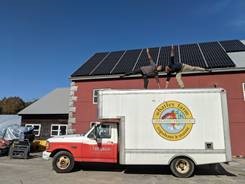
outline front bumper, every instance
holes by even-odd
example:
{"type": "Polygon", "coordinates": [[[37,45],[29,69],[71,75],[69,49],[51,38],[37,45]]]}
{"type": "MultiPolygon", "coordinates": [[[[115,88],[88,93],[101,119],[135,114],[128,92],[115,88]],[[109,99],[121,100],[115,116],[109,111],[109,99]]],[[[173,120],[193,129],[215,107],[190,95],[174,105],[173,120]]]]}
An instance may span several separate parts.
{"type": "Polygon", "coordinates": [[[44,151],[42,154],[42,158],[45,160],[49,160],[51,157],[50,158],[51,152],[44,151]]]}

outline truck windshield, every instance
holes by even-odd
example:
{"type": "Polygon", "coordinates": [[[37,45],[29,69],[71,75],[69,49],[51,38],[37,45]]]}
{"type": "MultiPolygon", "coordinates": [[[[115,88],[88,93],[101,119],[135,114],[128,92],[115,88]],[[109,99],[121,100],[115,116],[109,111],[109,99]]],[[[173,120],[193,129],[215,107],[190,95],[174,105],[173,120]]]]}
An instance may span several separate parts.
{"type": "MultiPolygon", "coordinates": [[[[92,131],[89,133],[87,137],[90,138],[94,138],[95,136],[95,129],[96,128],[92,127],[92,131]]],[[[90,128],[89,132],[91,130],[90,128]]]]}
{"type": "Polygon", "coordinates": [[[89,138],[94,139],[95,137],[100,138],[111,138],[111,126],[109,125],[99,124],[101,125],[95,125],[88,131],[87,136],[89,138]]]}

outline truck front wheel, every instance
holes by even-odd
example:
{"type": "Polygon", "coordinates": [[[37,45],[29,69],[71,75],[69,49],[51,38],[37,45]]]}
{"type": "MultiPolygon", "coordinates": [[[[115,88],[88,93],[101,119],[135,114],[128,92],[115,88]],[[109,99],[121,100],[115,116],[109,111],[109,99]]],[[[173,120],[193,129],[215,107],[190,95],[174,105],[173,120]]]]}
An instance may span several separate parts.
{"type": "Polygon", "coordinates": [[[193,161],[188,158],[184,157],[177,157],[179,158],[175,158],[172,162],[171,161],[170,168],[173,174],[177,177],[183,178],[187,178],[193,175],[195,166],[193,162],[193,161]]]}
{"type": "Polygon", "coordinates": [[[74,167],[74,159],[71,153],[66,151],[61,151],[57,153],[56,153],[54,157],[53,158],[53,163],[52,161],[53,169],[58,173],[67,173],[72,171],[74,167]]]}

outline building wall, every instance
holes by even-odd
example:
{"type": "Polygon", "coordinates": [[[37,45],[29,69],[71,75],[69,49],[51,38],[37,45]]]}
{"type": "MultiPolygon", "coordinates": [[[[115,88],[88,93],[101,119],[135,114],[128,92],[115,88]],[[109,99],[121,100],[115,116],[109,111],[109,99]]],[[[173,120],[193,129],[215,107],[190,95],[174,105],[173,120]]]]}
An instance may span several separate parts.
{"type": "Polygon", "coordinates": [[[50,136],[51,130],[51,125],[54,124],[68,124],[68,115],[22,115],[21,125],[24,126],[27,124],[41,124],[41,127],[40,136],[35,137],[38,139],[46,139],[52,137],[50,136]]]}
{"type": "MultiPolygon", "coordinates": [[[[221,87],[227,90],[228,101],[229,115],[230,125],[231,139],[232,149],[233,155],[245,155],[245,100],[244,102],[242,83],[245,82],[245,73],[227,73],[225,74],[195,75],[189,75],[183,76],[183,80],[186,88],[204,88],[218,86],[216,87],[221,87]]],[[[75,130],[75,133],[82,133],[86,132],[89,128],[92,121],[96,121],[97,112],[97,108],[96,104],[93,104],[93,89],[111,88],[112,89],[143,89],[143,79],[118,79],[120,80],[82,81],[78,81],[72,84],[76,87],[76,89],[73,94],[73,99],[74,97],[72,112],[70,113],[73,118],[72,125],[73,130],[75,130]]],[[[174,88],[178,87],[175,78],[172,78],[170,83],[169,88],[174,88]]],[[[149,84],[149,88],[157,88],[155,80],[151,79],[149,84]]],[[[161,78],[161,82],[163,88],[165,81],[161,78]]]]}

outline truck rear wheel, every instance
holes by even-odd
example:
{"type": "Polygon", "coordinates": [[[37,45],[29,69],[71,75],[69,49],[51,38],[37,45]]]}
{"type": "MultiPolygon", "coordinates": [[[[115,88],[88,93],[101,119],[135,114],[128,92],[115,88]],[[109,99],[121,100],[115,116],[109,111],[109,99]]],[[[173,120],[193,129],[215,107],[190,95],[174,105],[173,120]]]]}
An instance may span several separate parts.
{"type": "Polygon", "coordinates": [[[61,151],[57,153],[56,153],[53,159],[52,166],[53,164],[53,169],[58,173],[67,173],[72,171],[74,167],[74,159],[71,153],[66,151],[61,151]]]}
{"type": "Polygon", "coordinates": [[[188,158],[184,157],[177,157],[179,158],[175,158],[172,162],[171,161],[170,168],[173,174],[177,177],[183,178],[187,178],[193,175],[195,167],[195,166],[192,160],[188,158]]]}

